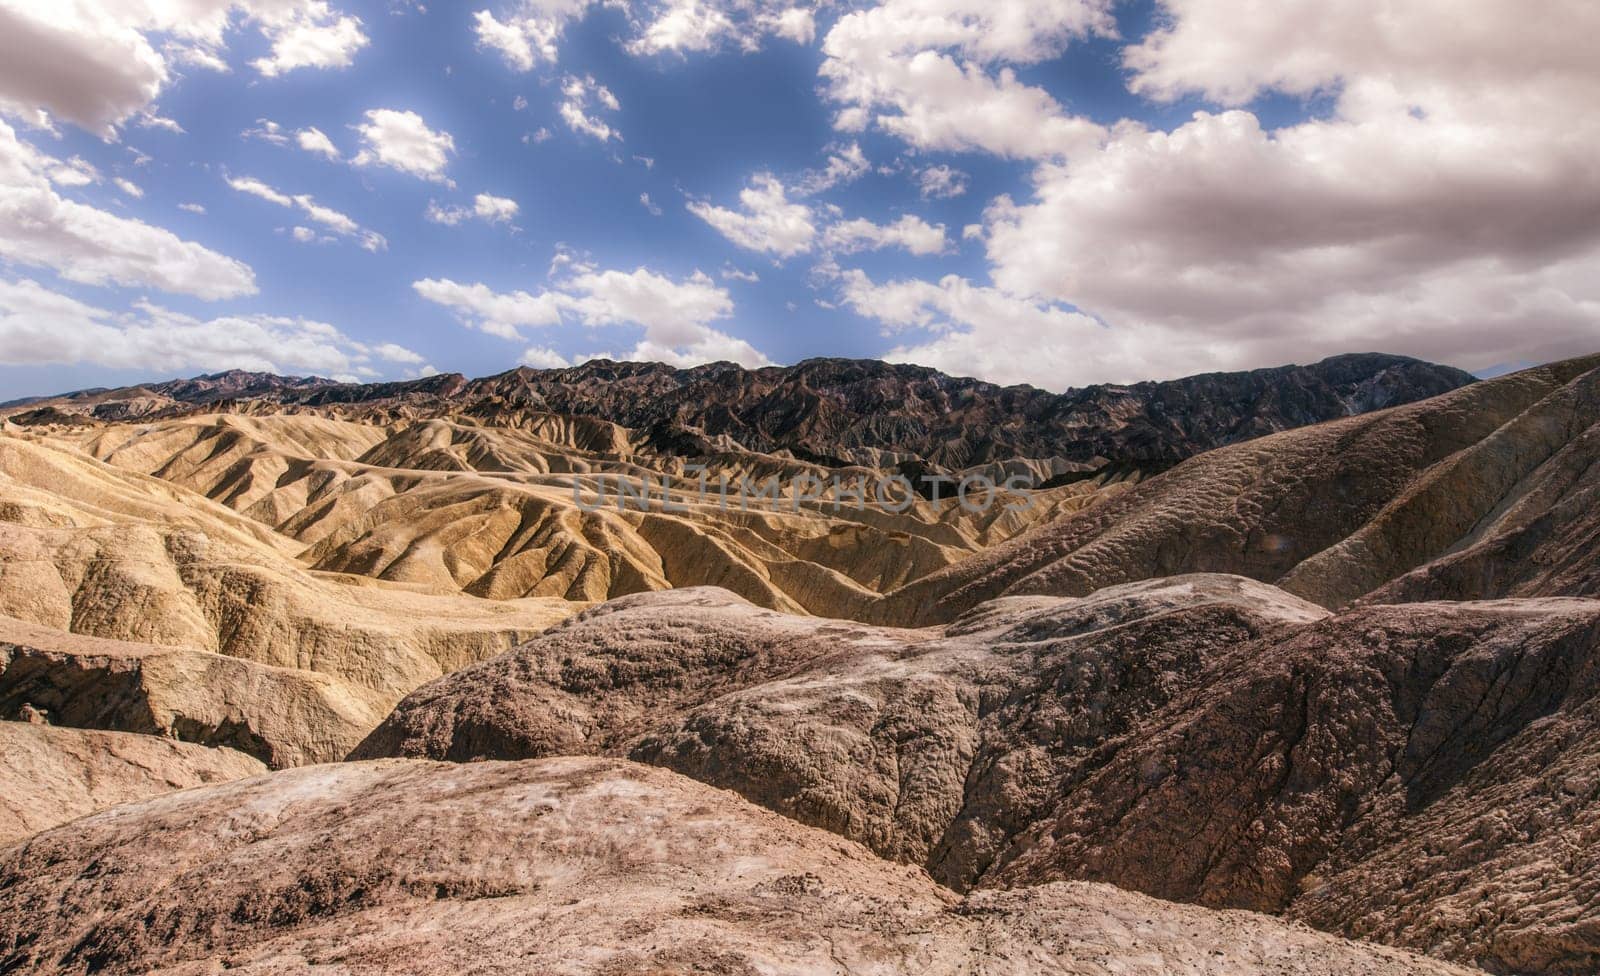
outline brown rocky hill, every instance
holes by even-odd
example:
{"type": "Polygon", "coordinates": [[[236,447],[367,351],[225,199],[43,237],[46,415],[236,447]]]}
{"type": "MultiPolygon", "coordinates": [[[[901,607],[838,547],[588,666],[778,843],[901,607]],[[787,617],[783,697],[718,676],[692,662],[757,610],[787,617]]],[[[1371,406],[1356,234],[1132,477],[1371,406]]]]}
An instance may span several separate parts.
{"type": "Polygon", "coordinates": [[[1257,915],[1173,906],[1103,886],[1065,883],[959,899],[915,871],[883,862],[858,846],[796,824],[670,772],[613,761],[561,758],[541,762],[450,765],[411,761],[308,768],[148,800],[105,811],[0,853],[0,967],[9,973],[199,972],[498,973],[645,974],[649,973],[874,972],[1184,976],[1460,974],[1465,970],[1391,949],[1348,942],[1257,915]]]}
{"type": "Polygon", "coordinates": [[[0,721],[0,843],[2,849],[27,837],[104,808],[176,790],[248,777],[266,771],[261,763],[234,749],[209,748],[147,735],[62,728],[24,722],[0,721]]]}
{"type": "Polygon", "coordinates": [[[1341,934],[1391,942],[1500,972],[1587,973],[1600,964],[1600,862],[1589,839],[1600,818],[1600,601],[1545,599],[1371,607],[1334,615],[1272,587],[1237,577],[1189,576],[1108,588],[1084,598],[1012,597],[986,604],[945,629],[899,630],[785,617],[710,590],[634,597],[593,610],[509,654],[420,688],[354,753],[358,759],[397,754],[469,761],[598,752],[667,767],[916,865],[958,890],[1094,880],[1202,905],[1285,913],[1341,934]]]}
{"type": "Polygon", "coordinates": [[[1115,496],[902,588],[868,614],[868,619],[900,624],[948,621],[981,602],[1002,595],[1048,594],[1081,595],[1107,585],[1188,572],[1236,573],[1271,583],[1327,607],[1340,606],[1414,572],[1374,599],[1415,599],[1525,595],[1600,596],[1593,555],[1599,524],[1593,518],[1600,439],[1600,356],[1545,366],[1486,381],[1423,402],[1269,436],[1209,452],[1115,496]]]}
{"type": "Polygon", "coordinates": [[[20,422],[57,420],[49,411],[86,412],[107,420],[148,419],[198,410],[315,408],[342,414],[365,407],[414,417],[464,414],[503,426],[508,410],[591,417],[638,431],[657,449],[696,452],[695,436],[723,439],[761,455],[782,452],[830,467],[907,465],[907,473],[951,472],[1024,458],[1049,462],[1048,474],[1089,471],[1114,463],[1156,470],[1206,450],[1274,432],[1423,399],[1472,383],[1468,373],[1403,357],[1364,354],[1334,357],[1316,364],[1197,376],[1170,382],[1091,387],[1054,395],[1028,386],[1002,387],[921,367],[828,358],[752,371],[724,362],[682,370],[661,364],[597,361],[561,370],[520,369],[472,381],[454,374],[401,383],[342,386],[326,381],[234,372],[115,391],[100,390],[14,405],[10,411],[20,422]]]}

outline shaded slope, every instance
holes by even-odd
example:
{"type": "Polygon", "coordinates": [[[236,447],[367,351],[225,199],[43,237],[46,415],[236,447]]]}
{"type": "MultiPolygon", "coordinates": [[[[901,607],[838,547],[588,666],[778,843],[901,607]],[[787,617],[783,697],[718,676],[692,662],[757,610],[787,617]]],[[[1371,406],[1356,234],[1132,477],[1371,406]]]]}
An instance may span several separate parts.
{"type": "MultiPolygon", "coordinates": [[[[1001,595],[1042,594],[1078,595],[1118,583],[1185,572],[1229,572],[1271,582],[1328,607],[1341,605],[1473,540],[1479,525],[1524,498],[1531,506],[1564,504],[1556,467],[1587,469],[1596,439],[1588,432],[1600,421],[1599,356],[1533,369],[1467,387],[1421,403],[1274,435],[1204,454],[1101,504],[1055,522],[901,589],[869,613],[872,620],[899,624],[948,621],[974,605],[1001,595]],[[1527,495],[1534,481],[1543,481],[1557,497],[1527,495]]],[[[1590,595],[1589,576],[1571,573],[1514,591],[1528,595],[1590,595]]],[[[1511,592],[1518,574],[1539,572],[1535,561],[1507,565],[1501,591],[1511,592]]],[[[1537,508],[1516,513],[1524,523],[1540,514],[1537,508]]],[[[1413,598],[1431,596],[1425,589],[1411,589],[1413,598]]]]}

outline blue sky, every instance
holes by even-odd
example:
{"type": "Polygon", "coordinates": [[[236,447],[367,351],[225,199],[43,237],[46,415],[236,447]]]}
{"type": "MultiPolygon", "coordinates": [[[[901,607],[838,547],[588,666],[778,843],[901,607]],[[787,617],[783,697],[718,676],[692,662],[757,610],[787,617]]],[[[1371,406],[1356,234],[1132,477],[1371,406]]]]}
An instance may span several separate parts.
{"type": "Polygon", "coordinates": [[[1414,354],[1479,370],[1600,349],[1600,192],[1593,113],[1579,106],[1600,84],[1579,43],[1597,19],[1591,4],[1556,5],[1518,51],[1472,47],[1522,16],[1514,3],[1369,2],[1264,11],[1226,0],[905,0],[817,4],[767,0],[553,0],[427,5],[349,0],[94,0],[71,12],[0,2],[0,187],[0,354],[0,398],[185,375],[232,366],[370,379],[582,362],[588,356],[788,363],[812,356],[886,357],[1045,389],[1270,365],[1367,348],[1414,354]]]}

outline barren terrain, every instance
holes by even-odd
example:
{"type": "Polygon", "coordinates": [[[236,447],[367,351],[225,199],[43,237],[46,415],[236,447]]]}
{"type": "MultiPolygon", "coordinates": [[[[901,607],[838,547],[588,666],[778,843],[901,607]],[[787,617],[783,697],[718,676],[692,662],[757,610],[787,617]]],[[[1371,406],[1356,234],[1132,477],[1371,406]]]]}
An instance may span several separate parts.
{"type": "Polygon", "coordinates": [[[0,408],[0,784],[0,970],[347,971],[1414,973],[1591,973],[1600,967],[1600,705],[1600,452],[1600,356],[1478,382],[1411,360],[1355,355],[1315,365],[1051,395],[899,367],[826,361],[755,371],[611,365],[365,387],[237,373],[0,408]],[[706,481],[907,477],[893,507],[847,505],[839,489],[745,506],[701,493],[706,481]],[[962,477],[1033,477],[1032,505],[966,510],[948,495],[962,477]],[[619,479],[650,480],[652,495],[629,508],[601,502],[619,479]]]}

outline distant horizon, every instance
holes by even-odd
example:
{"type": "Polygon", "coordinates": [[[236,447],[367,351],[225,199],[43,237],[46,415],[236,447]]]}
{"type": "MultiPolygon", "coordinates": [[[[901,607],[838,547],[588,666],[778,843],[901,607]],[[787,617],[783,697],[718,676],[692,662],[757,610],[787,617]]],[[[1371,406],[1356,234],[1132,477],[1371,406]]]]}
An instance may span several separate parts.
{"type": "MultiPolygon", "coordinates": [[[[619,360],[594,358],[560,367],[539,367],[519,364],[477,375],[446,371],[400,380],[387,379],[347,381],[325,376],[275,373],[268,371],[233,368],[185,375],[152,376],[131,382],[8,396],[0,389],[0,408],[70,396],[217,378],[232,373],[271,377],[287,381],[316,382],[332,386],[371,386],[422,381],[438,376],[459,376],[469,381],[481,380],[525,369],[542,372],[578,369],[596,363],[620,365],[662,366],[675,371],[691,370],[709,366],[729,366],[750,371],[767,369],[788,370],[813,362],[834,361],[877,364],[931,370],[956,380],[981,382],[1005,388],[1029,387],[1055,396],[1098,387],[1177,382],[1213,374],[1236,374],[1264,370],[1309,367],[1328,360],[1349,356],[1384,356],[1413,360],[1453,369],[1461,367],[1373,349],[1332,354],[1303,362],[1287,362],[1236,370],[1208,370],[1169,377],[1095,383],[1050,390],[1033,384],[995,384],[981,378],[948,372],[925,364],[889,361],[867,357],[813,356],[790,364],[769,363],[762,366],[748,367],[726,360],[683,366],[648,360],[619,360]]],[[[1480,381],[1547,364],[1525,361],[1493,367],[1481,372],[1460,370],[1480,381]]]]}

